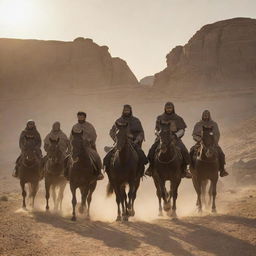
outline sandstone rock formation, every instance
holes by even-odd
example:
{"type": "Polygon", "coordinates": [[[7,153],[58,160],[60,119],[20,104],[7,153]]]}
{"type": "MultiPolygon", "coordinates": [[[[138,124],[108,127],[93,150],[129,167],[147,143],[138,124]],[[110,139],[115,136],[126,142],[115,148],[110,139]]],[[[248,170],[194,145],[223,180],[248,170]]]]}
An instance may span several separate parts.
{"type": "Polygon", "coordinates": [[[167,62],[167,67],[159,73],[155,74],[155,80],[154,85],[158,87],[179,90],[189,89],[191,91],[206,88],[229,88],[256,87],[256,19],[244,18],[236,18],[228,20],[220,21],[212,24],[206,25],[199,30],[189,41],[185,46],[177,46],[166,56],[167,62]]]}
{"type": "Polygon", "coordinates": [[[143,78],[140,80],[140,85],[145,86],[153,86],[154,82],[154,78],[155,80],[154,76],[147,76],[143,78]]]}
{"type": "Polygon", "coordinates": [[[11,91],[17,94],[24,92],[41,88],[43,91],[48,90],[60,90],[100,88],[107,88],[113,86],[121,86],[138,84],[137,79],[129,68],[125,61],[118,58],[112,58],[108,50],[108,46],[99,46],[90,39],[85,39],[80,37],[71,42],[31,40],[7,39],[0,39],[0,82],[2,94],[7,91],[11,91]]]}

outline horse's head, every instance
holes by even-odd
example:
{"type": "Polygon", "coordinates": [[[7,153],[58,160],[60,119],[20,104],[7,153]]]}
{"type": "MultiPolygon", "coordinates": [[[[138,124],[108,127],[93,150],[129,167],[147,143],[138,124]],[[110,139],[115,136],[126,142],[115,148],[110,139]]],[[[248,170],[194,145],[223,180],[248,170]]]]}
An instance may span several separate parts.
{"type": "Polygon", "coordinates": [[[72,139],[71,143],[72,147],[72,158],[74,162],[77,162],[79,160],[79,156],[83,155],[88,147],[90,146],[90,141],[84,139],[83,136],[83,131],[79,131],[79,132],[72,131],[72,139]]]}
{"type": "Polygon", "coordinates": [[[54,163],[58,163],[61,158],[62,160],[62,153],[60,149],[59,143],[60,139],[59,137],[55,139],[50,137],[50,139],[49,137],[50,144],[48,152],[48,159],[54,163]]]}
{"type": "Polygon", "coordinates": [[[25,142],[23,152],[23,158],[27,165],[28,164],[32,164],[36,159],[37,161],[37,156],[35,148],[35,143],[34,136],[27,136],[26,134],[25,138],[25,142]]]}
{"type": "Polygon", "coordinates": [[[158,135],[159,135],[160,143],[160,148],[161,152],[165,153],[167,151],[168,147],[174,139],[174,137],[170,127],[171,123],[170,121],[160,121],[160,129],[158,135]]]}
{"type": "Polygon", "coordinates": [[[206,151],[205,152],[207,158],[212,158],[215,152],[215,137],[213,131],[213,127],[211,126],[203,126],[202,133],[202,142],[204,147],[206,151]]]}
{"type": "Polygon", "coordinates": [[[116,144],[117,150],[121,150],[127,142],[128,140],[128,123],[126,122],[117,122],[115,123],[117,130],[115,135],[116,139],[116,144]]]}

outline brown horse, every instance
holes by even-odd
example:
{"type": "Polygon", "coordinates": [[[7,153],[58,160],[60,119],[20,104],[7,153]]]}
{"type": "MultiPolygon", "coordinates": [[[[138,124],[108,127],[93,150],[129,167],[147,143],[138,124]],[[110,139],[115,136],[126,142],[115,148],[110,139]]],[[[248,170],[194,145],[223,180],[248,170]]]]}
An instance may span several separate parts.
{"type": "Polygon", "coordinates": [[[64,191],[67,183],[66,177],[65,179],[64,175],[64,156],[62,152],[59,147],[59,138],[56,140],[52,140],[50,137],[50,144],[49,149],[47,155],[47,160],[45,166],[45,179],[46,201],[46,210],[49,210],[49,206],[50,190],[51,188],[54,205],[54,210],[56,211],[58,210],[62,211],[62,204],[64,191]],[[58,188],[58,196],[56,200],[56,191],[58,188]]]}
{"type": "Polygon", "coordinates": [[[138,156],[135,150],[131,144],[128,134],[128,122],[122,123],[116,122],[117,131],[116,136],[116,145],[114,150],[114,154],[109,170],[106,171],[109,179],[109,183],[107,189],[107,195],[110,196],[114,191],[116,196],[117,210],[117,221],[122,221],[120,220],[128,221],[129,216],[135,216],[134,204],[136,197],[138,188],[140,184],[140,176],[138,163],[139,161],[138,156]],[[129,185],[128,202],[127,201],[126,185],[129,185]],[[120,203],[122,207],[120,209],[120,203]]]}
{"type": "Polygon", "coordinates": [[[210,199],[210,204],[212,201],[212,212],[215,213],[216,211],[216,206],[215,202],[217,191],[218,172],[219,168],[218,154],[216,146],[215,139],[212,128],[210,127],[203,127],[202,134],[202,138],[200,148],[198,152],[194,161],[194,167],[195,168],[191,167],[192,179],[194,187],[197,193],[197,201],[198,211],[202,213],[202,201],[205,202],[205,198],[206,186],[210,179],[210,187],[209,191],[210,199]]]}
{"type": "MultiPolygon", "coordinates": [[[[86,208],[86,200],[87,202],[87,207],[86,216],[89,220],[90,216],[90,205],[93,193],[96,187],[97,183],[97,177],[94,172],[94,167],[91,156],[92,150],[90,145],[91,145],[89,141],[83,139],[82,134],[83,136],[83,131],[80,133],[76,133],[72,130],[73,138],[71,142],[72,146],[72,152],[71,157],[72,161],[72,165],[69,171],[70,187],[72,195],[72,203],[73,209],[72,216],[71,220],[76,221],[76,214],[75,210],[77,202],[76,195],[76,189],[79,188],[81,193],[81,205],[78,211],[82,214],[84,212],[84,208],[86,208]]],[[[96,164],[101,165],[101,162],[96,164]]],[[[97,160],[100,161],[100,159],[97,160]]]]}
{"type": "Polygon", "coordinates": [[[175,135],[171,131],[170,126],[170,122],[161,121],[160,126],[160,130],[158,135],[160,140],[159,147],[156,152],[154,160],[154,167],[152,176],[155,184],[157,196],[159,201],[159,216],[163,216],[162,207],[162,199],[164,202],[164,209],[168,214],[169,216],[176,217],[176,202],[178,194],[178,188],[180,184],[181,180],[182,168],[182,159],[180,151],[177,147],[175,143],[176,139],[175,135]],[[170,190],[171,191],[167,192],[166,185],[166,181],[170,181],[170,190]],[[172,207],[171,206],[171,197],[173,200],[172,207]],[[171,207],[173,212],[170,212],[171,207]]]}
{"type": "Polygon", "coordinates": [[[23,202],[22,206],[25,210],[26,208],[26,199],[27,193],[25,187],[26,183],[27,185],[28,183],[30,204],[32,208],[34,207],[34,203],[35,197],[38,191],[39,186],[39,182],[42,177],[41,166],[41,159],[37,154],[35,148],[35,144],[33,139],[25,136],[25,140],[26,140],[23,152],[22,153],[19,160],[19,164],[17,168],[18,176],[20,180],[20,184],[22,191],[23,202]]]}

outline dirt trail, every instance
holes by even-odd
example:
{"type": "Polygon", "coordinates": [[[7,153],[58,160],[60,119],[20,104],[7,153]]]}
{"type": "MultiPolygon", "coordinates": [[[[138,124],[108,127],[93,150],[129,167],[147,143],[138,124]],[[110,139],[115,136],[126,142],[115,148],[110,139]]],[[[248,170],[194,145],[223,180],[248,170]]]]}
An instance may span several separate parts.
{"type": "Polygon", "coordinates": [[[256,255],[256,186],[251,188],[226,191],[221,194],[218,199],[222,214],[215,215],[205,214],[203,216],[181,217],[177,220],[166,218],[157,219],[147,222],[134,219],[127,223],[121,223],[101,221],[86,221],[81,215],[76,223],[70,221],[70,216],[63,216],[38,210],[25,212],[19,209],[20,203],[20,196],[15,193],[7,194],[9,201],[0,201],[0,256],[31,255],[63,255],[109,255],[113,256],[126,255],[183,255],[187,256],[214,255],[227,256],[225,255],[239,256],[256,255]]]}

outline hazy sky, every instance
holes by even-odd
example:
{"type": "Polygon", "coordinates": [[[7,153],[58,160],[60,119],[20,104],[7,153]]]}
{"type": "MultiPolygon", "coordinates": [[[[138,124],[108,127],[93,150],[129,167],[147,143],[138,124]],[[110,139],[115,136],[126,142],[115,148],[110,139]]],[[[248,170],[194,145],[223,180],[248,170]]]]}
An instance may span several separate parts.
{"type": "Polygon", "coordinates": [[[117,56],[126,60],[132,70],[139,79],[144,76],[153,74],[160,71],[166,66],[165,57],[170,50],[177,45],[184,45],[196,31],[200,29],[203,25],[228,18],[239,17],[249,17],[256,18],[256,0],[0,0],[0,37],[19,38],[52,39],[70,41],[79,36],[91,38],[100,45],[105,45],[109,46],[112,56],[117,56]]]}

